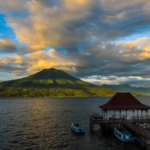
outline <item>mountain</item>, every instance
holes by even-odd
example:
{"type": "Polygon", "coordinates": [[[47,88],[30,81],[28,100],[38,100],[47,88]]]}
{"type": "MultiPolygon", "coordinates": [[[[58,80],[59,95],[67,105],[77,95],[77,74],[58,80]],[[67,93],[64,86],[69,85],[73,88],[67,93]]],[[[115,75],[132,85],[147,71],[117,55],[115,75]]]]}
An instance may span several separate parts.
{"type": "Polygon", "coordinates": [[[109,89],[118,90],[130,92],[137,93],[146,94],[150,95],[150,88],[135,87],[132,87],[128,85],[102,85],[102,87],[111,88],[109,89]]]}
{"type": "Polygon", "coordinates": [[[68,74],[63,71],[52,68],[48,69],[44,69],[41,71],[31,76],[20,79],[9,81],[1,82],[0,85],[0,97],[55,97],[62,96],[60,97],[67,96],[110,96],[114,95],[117,91],[108,88],[102,87],[86,82],[83,81],[68,74]]]}

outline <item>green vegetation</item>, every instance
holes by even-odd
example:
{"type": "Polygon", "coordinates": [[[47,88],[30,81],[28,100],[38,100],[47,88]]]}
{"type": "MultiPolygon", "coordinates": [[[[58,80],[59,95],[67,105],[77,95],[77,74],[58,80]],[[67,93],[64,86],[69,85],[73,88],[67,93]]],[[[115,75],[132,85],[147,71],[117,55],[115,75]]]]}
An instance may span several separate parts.
{"type": "MultiPolygon", "coordinates": [[[[21,79],[3,82],[0,83],[0,97],[68,97],[80,97],[99,96],[110,96],[114,95],[117,91],[108,88],[102,87],[86,82],[85,82],[70,75],[60,70],[57,70],[52,68],[50,69],[45,69],[31,76],[21,79]]],[[[136,95],[142,95],[140,94],[133,94],[136,95]]]]}

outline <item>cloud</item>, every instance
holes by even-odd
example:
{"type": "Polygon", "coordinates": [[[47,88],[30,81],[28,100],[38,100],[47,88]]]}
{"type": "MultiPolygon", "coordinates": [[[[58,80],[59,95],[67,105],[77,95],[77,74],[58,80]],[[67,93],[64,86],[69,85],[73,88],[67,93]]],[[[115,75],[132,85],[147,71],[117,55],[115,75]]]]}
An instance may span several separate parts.
{"type": "MultiPolygon", "coordinates": [[[[130,35],[139,34],[150,29],[149,25],[150,21],[149,9],[150,3],[148,0],[118,1],[120,0],[77,0],[73,1],[67,0],[17,0],[13,2],[9,0],[4,1],[0,0],[0,6],[1,12],[7,14],[5,18],[8,26],[12,28],[16,36],[17,44],[8,39],[0,39],[0,51],[9,53],[10,55],[13,51],[13,55],[0,56],[0,70],[3,71],[9,72],[15,75],[30,75],[45,68],[49,68],[53,67],[57,69],[61,69],[79,77],[84,77],[94,75],[122,77],[137,76],[141,76],[144,78],[149,78],[150,70],[150,38],[146,37],[142,37],[131,41],[123,41],[125,37],[129,37],[130,35]],[[18,13],[25,12],[25,16],[18,13]],[[122,42],[114,42],[118,40],[122,42]],[[46,49],[50,49],[48,53],[46,49]]],[[[109,83],[113,81],[109,79],[109,83]]]]}
{"type": "Polygon", "coordinates": [[[104,18],[103,21],[105,22],[112,23],[116,21],[122,21],[127,20],[127,15],[125,11],[119,13],[117,13],[114,15],[104,15],[103,18],[104,18]]]}
{"type": "Polygon", "coordinates": [[[134,87],[150,87],[150,78],[143,78],[139,76],[131,76],[125,77],[127,76],[122,77],[112,76],[103,76],[100,75],[96,76],[90,76],[86,78],[81,78],[82,80],[93,83],[99,85],[107,84],[108,85],[123,85],[127,84],[134,87]]]}
{"type": "Polygon", "coordinates": [[[64,55],[61,53],[57,52],[53,49],[51,49],[48,54],[41,51],[36,52],[28,54],[28,59],[29,57],[28,64],[29,64],[28,67],[27,72],[30,74],[32,74],[45,68],[55,68],[63,70],[73,72],[71,71],[75,71],[75,66],[76,66],[75,62],[74,62],[69,58],[68,58],[64,55]]]}
{"type": "Polygon", "coordinates": [[[10,38],[6,38],[4,39],[0,39],[0,53],[4,53],[6,54],[10,53],[8,54],[18,53],[23,55],[27,53],[33,52],[34,50],[34,49],[27,45],[22,44],[24,45],[17,44],[9,39],[10,38]]]}
{"type": "Polygon", "coordinates": [[[3,13],[11,13],[15,11],[16,13],[16,11],[20,11],[20,13],[25,6],[26,6],[26,2],[29,0],[14,0],[16,1],[8,0],[0,0],[0,11],[3,13]]]}
{"type": "Polygon", "coordinates": [[[17,44],[13,43],[10,39],[0,39],[0,52],[7,52],[11,53],[16,52],[17,48],[17,44]]]}
{"type": "Polygon", "coordinates": [[[100,41],[113,40],[121,38],[136,33],[136,31],[141,32],[145,29],[140,26],[148,25],[150,20],[148,12],[144,10],[146,5],[149,2],[140,0],[131,2],[129,3],[125,2],[121,2],[117,0],[111,1],[106,0],[106,1],[93,0],[95,1],[85,0],[75,0],[77,1],[63,0],[52,1],[44,0],[45,1],[37,0],[32,0],[27,2],[26,3],[26,10],[28,10],[28,16],[25,18],[13,16],[7,17],[8,24],[14,31],[19,42],[24,43],[30,45],[31,49],[38,50],[45,49],[46,47],[61,46],[73,46],[75,45],[92,43],[96,41],[100,41]]]}
{"type": "Polygon", "coordinates": [[[75,66],[76,66],[75,62],[71,60],[72,59],[65,57],[67,56],[59,52],[57,52],[53,49],[50,49],[48,53],[42,52],[44,51],[39,51],[27,54],[27,56],[23,56],[19,54],[15,54],[12,56],[1,56],[0,59],[0,71],[3,72],[8,72],[14,75],[18,76],[30,75],[42,70],[42,69],[47,68],[54,68],[59,69],[70,72],[76,72],[75,66]]]}
{"type": "Polygon", "coordinates": [[[26,71],[25,70],[27,69],[26,58],[27,57],[18,54],[14,54],[11,56],[1,56],[0,59],[0,72],[6,72],[11,74],[11,73],[17,75],[27,75],[26,71]],[[19,71],[21,74],[18,74],[19,71]],[[15,73],[16,71],[16,74],[15,73]]]}
{"type": "MultiPolygon", "coordinates": [[[[110,74],[114,76],[140,76],[148,78],[150,73],[149,68],[150,61],[149,60],[150,56],[148,46],[149,48],[150,39],[146,37],[135,40],[136,41],[121,42],[114,44],[110,42],[103,42],[89,48],[81,47],[83,48],[77,51],[72,51],[67,48],[65,52],[58,49],[51,49],[47,52],[39,51],[29,53],[25,56],[19,54],[15,54],[12,56],[2,56],[0,62],[2,65],[11,66],[15,69],[14,67],[21,71],[25,68],[24,74],[32,74],[37,72],[45,68],[52,68],[61,69],[76,76],[81,77],[89,76],[94,74],[96,75],[109,76],[110,74]]],[[[17,70],[12,70],[15,71],[17,70]]]]}

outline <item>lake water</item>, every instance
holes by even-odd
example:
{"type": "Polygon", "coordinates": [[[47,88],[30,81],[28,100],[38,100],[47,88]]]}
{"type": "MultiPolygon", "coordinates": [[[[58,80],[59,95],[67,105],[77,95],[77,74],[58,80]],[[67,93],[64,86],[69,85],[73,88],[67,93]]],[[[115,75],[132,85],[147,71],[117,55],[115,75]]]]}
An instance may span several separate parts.
{"type": "MultiPolygon", "coordinates": [[[[96,97],[94,98],[1,98],[0,101],[0,150],[23,150],[21,149],[32,150],[42,149],[51,150],[119,150],[123,149],[130,150],[139,150],[141,149],[137,143],[132,145],[124,146],[124,144],[117,140],[111,132],[109,134],[104,132],[96,127],[92,136],[89,130],[89,122],[90,114],[97,113],[102,114],[99,106],[107,102],[111,97],[96,97]],[[80,136],[76,135],[72,132],[70,127],[72,123],[78,123],[85,128],[85,135],[80,136]]],[[[150,106],[150,97],[137,97],[141,102],[150,106]]],[[[132,112],[128,112],[129,117],[132,112]]],[[[148,113],[150,114],[150,110],[148,113]]]]}

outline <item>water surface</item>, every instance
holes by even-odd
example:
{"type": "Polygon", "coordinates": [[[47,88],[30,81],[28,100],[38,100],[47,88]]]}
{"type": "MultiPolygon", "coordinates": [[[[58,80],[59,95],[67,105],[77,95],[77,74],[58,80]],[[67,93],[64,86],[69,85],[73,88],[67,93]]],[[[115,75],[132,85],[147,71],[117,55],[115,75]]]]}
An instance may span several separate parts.
{"type": "MultiPolygon", "coordinates": [[[[96,97],[94,98],[1,98],[0,101],[0,149],[5,150],[16,149],[14,150],[28,149],[28,150],[32,149],[67,150],[118,150],[122,149],[131,150],[137,150],[141,149],[137,144],[124,146],[124,144],[117,140],[111,132],[107,134],[97,127],[95,127],[94,134],[90,134],[89,127],[89,120],[90,114],[97,113],[102,114],[99,106],[107,102],[111,97],[96,97]],[[78,123],[84,127],[86,133],[82,136],[78,136],[73,133],[70,128],[71,123],[78,123]]],[[[150,97],[137,97],[141,102],[150,106],[150,97]]],[[[133,113],[129,111],[128,114],[129,116],[133,113]]],[[[111,112],[108,114],[111,116],[111,112]]],[[[150,110],[148,113],[150,114],[150,110]]]]}

